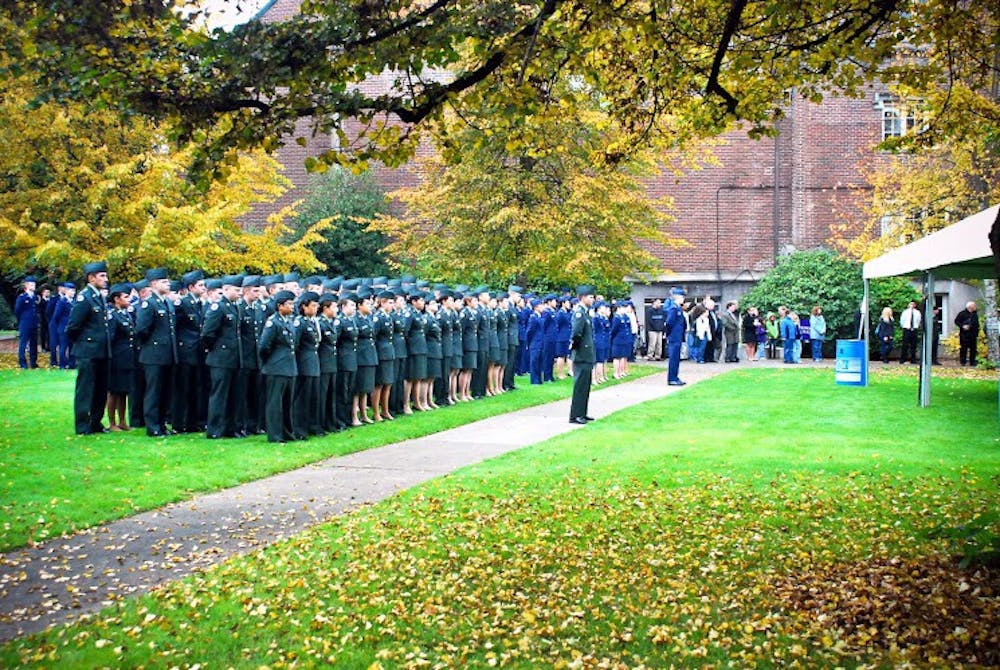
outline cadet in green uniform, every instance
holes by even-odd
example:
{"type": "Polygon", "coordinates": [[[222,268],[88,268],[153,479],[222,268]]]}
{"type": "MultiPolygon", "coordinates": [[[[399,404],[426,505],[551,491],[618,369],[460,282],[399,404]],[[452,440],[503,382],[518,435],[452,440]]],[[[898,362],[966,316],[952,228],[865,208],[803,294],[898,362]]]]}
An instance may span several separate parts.
{"type": "Polygon", "coordinates": [[[394,380],[390,393],[389,407],[393,414],[402,413],[405,387],[405,372],[407,353],[405,334],[406,316],[408,309],[405,294],[400,286],[399,290],[393,289],[396,296],[394,309],[392,313],[393,323],[394,371],[394,380]]]}
{"type": "Polygon", "coordinates": [[[519,286],[511,285],[508,289],[508,328],[507,332],[508,344],[508,354],[504,371],[503,386],[504,390],[516,390],[515,373],[518,362],[519,348],[519,311],[516,303],[520,290],[519,286]]]}
{"type": "Polygon", "coordinates": [[[240,366],[242,345],[240,329],[241,323],[238,303],[242,281],[238,276],[232,275],[223,278],[222,299],[210,305],[202,327],[201,340],[207,352],[206,360],[211,380],[206,430],[207,438],[214,439],[237,436],[237,405],[241,399],[237,393],[236,381],[240,366]]]}
{"type": "MultiPolygon", "coordinates": [[[[145,428],[144,415],[145,378],[143,367],[138,360],[141,350],[141,340],[137,337],[134,349],[134,366],[132,382],[132,389],[129,399],[129,421],[131,428],[145,428]]],[[[150,292],[147,280],[143,279],[132,284],[136,296],[131,301],[132,318],[134,323],[137,315],[137,308],[142,301],[148,299],[150,292]]]]}
{"type": "Polygon", "coordinates": [[[450,404],[454,404],[459,401],[458,388],[458,380],[462,369],[463,349],[463,336],[461,318],[459,312],[463,298],[462,294],[456,291],[451,296],[444,299],[444,307],[448,313],[448,317],[451,322],[452,334],[452,355],[450,375],[448,382],[448,388],[450,404]]]}
{"type": "Polygon", "coordinates": [[[375,372],[378,365],[378,356],[374,341],[374,335],[372,319],[373,303],[370,290],[365,286],[358,291],[358,296],[356,320],[358,329],[357,350],[357,372],[355,378],[355,382],[352,412],[357,409],[356,413],[359,420],[364,423],[374,423],[367,413],[369,395],[373,392],[375,384],[375,372]]]}
{"type": "Polygon", "coordinates": [[[479,317],[476,307],[478,303],[476,296],[470,294],[463,296],[464,305],[461,311],[461,326],[463,350],[462,369],[459,379],[458,400],[463,401],[469,401],[473,399],[471,387],[471,381],[475,370],[478,364],[478,345],[479,339],[478,335],[479,317]]]}
{"type": "Polygon", "coordinates": [[[298,334],[292,322],[295,294],[289,291],[279,291],[273,296],[276,312],[266,320],[259,346],[262,374],[266,380],[267,396],[265,414],[265,422],[269,442],[286,442],[294,439],[292,420],[292,406],[294,387],[297,374],[296,353],[298,334]]]}
{"type": "Polygon", "coordinates": [[[450,383],[453,357],[454,353],[453,324],[447,303],[453,302],[452,292],[444,286],[438,292],[436,316],[441,332],[440,336],[441,346],[441,368],[435,380],[434,387],[434,399],[437,404],[446,405],[452,404],[451,399],[450,383]]]}
{"type": "Polygon", "coordinates": [[[499,369],[496,374],[495,389],[496,393],[503,393],[507,390],[505,384],[505,373],[508,363],[509,353],[508,324],[510,316],[508,308],[509,304],[507,295],[504,293],[499,293],[497,297],[498,304],[495,310],[497,319],[497,333],[500,353],[497,365],[499,369]]]}
{"type": "Polygon", "coordinates": [[[422,385],[424,405],[432,409],[440,408],[434,401],[435,385],[441,381],[443,352],[443,338],[441,322],[438,318],[439,303],[435,300],[431,294],[425,294],[425,335],[427,347],[427,366],[426,375],[422,385]]]}
{"type": "Polygon", "coordinates": [[[490,396],[498,395],[500,391],[501,355],[499,332],[498,302],[495,294],[490,294],[486,309],[489,344],[489,353],[487,365],[487,375],[485,395],[490,396]]]}
{"type": "Polygon", "coordinates": [[[338,421],[345,426],[357,426],[361,425],[353,404],[355,380],[358,365],[357,354],[358,326],[355,316],[357,295],[348,292],[339,300],[340,317],[334,321],[335,327],[339,329],[338,348],[338,396],[337,401],[338,421]]]}
{"type": "Polygon", "coordinates": [[[337,341],[339,337],[339,320],[337,320],[337,297],[331,293],[326,293],[319,298],[320,314],[319,318],[321,338],[319,347],[320,369],[319,396],[322,416],[321,421],[322,430],[328,433],[341,430],[344,426],[340,424],[337,415],[337,401],[338,391],[337,384],[338,368],[337,341]]]}
{"type": "Polygon", "coordinates": [[[126,402],[132,391],[133,369],[135,365],[135,350],[136,342],[134,312],[129,304],[130,284],[118,284],[111,287],[108,296],[108,300],[111,310],[109,324],[109,335],[111,344],[108,389],[107,413],[110,431],[126,431],[130,429],[126,419],[126,402]]]}
{"type": "Polygon", "coordinates": [[[490,329],[488,309],[489,295],[489,289],[485,286],[481,286],[473,290],[477,297],[475,311],[477,318],[477,334],[478,338],[476,366],[472,374],[471,387],[472,397],[477,399],[485,396],[490,362],[490,329]]]}
{"type": "Polygon", "coordinates": [[[88,434],[106,432],[106,428],[101,423],[107,398],[110,350],[108,331],[108,313],[100,292],[108,286],[107,264],[101,261],[86,264],[83,268],[87,284],[78,295],[72,306],[65,330],[68,340],[72,345],[77,364],[77,373],[74,400],[75,430],[77,434],[88,434]]]}
{"type": "Polygon", "coordinates": [[[297,440],[305,440],[308,436],[319,434],[321,413],[319,405],[319,386],[320,370],[319,347],[321,338],[320,327],[317,317],[319,295],[313,291],[307,291],[301,294],[298,303],[299,315],[293,322],[299,333],[299,345],[296,351],[296,360],[298,371],[293,400],[293,432],[297,440]]]}
{"type": "Polygon", "coordinates": [[[166,299],[170,284],[166,270],[161,267],[146,271],[146,278],[152,291],[148,299],[141,302],[137,315],[136,330],[141,343],[139,361],[143,366],[146,386],[143,405],[145,426],[149,436],[160,437],[176,432],[165,427],[166,415],[170,404],[173,376],[173,368],[177,360],[174,304],[166,299]]]}
{"type": "Polygon", "coordinates": [[[195,270],[182,275],[182,285],[187,288],[187,294],[174,302],[176,325],[178,360],[174,370],[174,377],[172,395],[171,423],[174,430],[184,433],[199,431],[198,420],[198,408],[201,402],[202,381],[201,376],[204,371],[204,355],[200,343],[200,339],[204,316],[201,298],[205,290],[204,273],[200,270],[195,270]]]}
{"type": "Polygon", "coordinates": [[[405,324],[407,351],[403,414],[412,414],[411,399],[415,404],[417,410],[424,411],[431,409],[423,404],[423,385],[427,375],[427,352],[425,315],[423,311],[425,305],[423,292],[414,288],[408,295],[409,309],[405,324]]]}
{"type": "Polygon", "coordinates": [[[574,382],[569,421],[575,424],[584,424],[594,419],[587,414],[595,354],[592,319],[589,314],[589,310],[594,301],[594,289],[589,286],[581,286],[576,289],[580,300],[573,310],[571,334],[571,346],[574,364],[574,382]]]}
{"type": "Polygon", "coordinates": [[[264,304],[259,298],[261,290],[259,277],[252,275],[244,278],[242,282],[242,298],[237,302],[240,315],[241,357],[236,386],[238,400],[237,413],[237,434],[248,435],[264,433],[262,399],[267,396],[259,370],[258,347],[266,318],[264,304]]]}
{"type": "Polygon", "coordinates": [[[372,318],[376,350],[378,358],[378,365],[376,369],[375,384],[372,398],[373,418],[375,422],[394,419],[389,408],[390,392],[395,379],[395,349],[393,342],[394,319],[392,313],[395,306],[395,294],[387,289],[382,291],[376,296],[377,308],[372,318]]]}

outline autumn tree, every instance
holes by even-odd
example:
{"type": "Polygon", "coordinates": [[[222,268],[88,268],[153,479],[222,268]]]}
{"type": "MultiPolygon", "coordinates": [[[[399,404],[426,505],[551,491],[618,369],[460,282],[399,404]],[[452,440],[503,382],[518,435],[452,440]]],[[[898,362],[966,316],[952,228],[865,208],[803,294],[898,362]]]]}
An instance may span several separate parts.
{"type": "Polygon", "coordinates": [[[370,277],[383,274],[389,270],[384,251],[386,240],[382,234],[366,230],[367,224],[379,214],[388,211],[387,196],[370,171],[356,174],[349,170],[335,167],[312,177],[309,186],[309,194],[297,208],[294,230],[288,239],[295,241],[323,222],[320,238],[308,245],[308,249],[331,271],[351,277],[370,277]]]}
{"type": "Polygon", "coordinates": [[[74,275],[84,263],[97,258],[106,259],[115,277],[137,277],[143,268],[162,265],[181,272],[196,266],[212,273],[241,270],[271,271],[295,265],[310,269],[319,265],[307,246],[318,237],[317,230],[305,230],[295,244],[283,244],[289,229],[280,213],[260,233],[243,231],[237,220],[255,203],[275,198],[288,188],[275,161],[259,151],[234,154],[222,166],[221,178],[204,193],[194,188],[186,175],[193,148],[173,149],[156,126],[141,118],[124,119],[108,110],[89,110],[81,104],[42,104],[31,108],[32,90],[21,81],[12,80],[0,85],[0,171],[5,181],[0,196],[0,270],[17,275],[29,268],[41,269],[58,278],[74,275]]]}

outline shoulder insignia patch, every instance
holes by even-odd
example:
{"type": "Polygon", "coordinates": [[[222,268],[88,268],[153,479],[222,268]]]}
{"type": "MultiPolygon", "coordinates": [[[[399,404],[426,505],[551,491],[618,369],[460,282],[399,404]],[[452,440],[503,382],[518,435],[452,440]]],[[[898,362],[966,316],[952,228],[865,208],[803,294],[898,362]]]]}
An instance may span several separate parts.
{"type": "Polygon", "coordinates": [[[174,305],[176,306],[180,306],[181,304],[181,300],[179,299],[175,299],[174,301],[174,305]]]}
{"type": "Polygon", "coordinates": [[[300,321],[297,317],[293,322],[293,326],[298,327],[299,327],[300,323],[300,321]]]}
{"type": "Polygon", "coordinates": [[[85,299],[84,295],[82,293],[77,296],[77,301],[84,301],[85,299]]]}
{"type": "Polygon", "coordinates": [[[219,304],[217,303],[211,303],[210,308],[210,310],[214,311],[219,309],[219,304]]]}
{"type": "Polygon", "coordinates": [[[338,326],[340,325],[340,321],[339,319],[335,319],[333,322],[334,326],[338,326]]]}
{"type": "Polygon", "coordinates": [[[576,318],[582,318],[583,314],[579,312],[576,313],[576,318]]]}
{"type": "Polygon", "coordinates": [[[146,308],[149,306],[149,302],[147,301],[143,301],[141,304],[141,308],[145,309],[146,308]]]}
{"type": "Polygon", "coordinates": [[[126,311],[130,313],[134,312],[134,307],[133,305],[129,305],[126,311]]]}

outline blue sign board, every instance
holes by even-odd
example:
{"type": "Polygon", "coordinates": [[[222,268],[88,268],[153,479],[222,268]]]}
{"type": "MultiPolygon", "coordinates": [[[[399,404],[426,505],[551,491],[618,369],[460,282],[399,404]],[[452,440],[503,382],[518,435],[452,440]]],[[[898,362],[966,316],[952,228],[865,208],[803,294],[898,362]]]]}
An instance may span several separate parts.
{"type": "Polygon", "coordinates": [[[867,386],[868,362],[865,353],[865,342],[861,340],[843,340],[837,339],[836,344],[835,379],[837,385],[867,386]]]}

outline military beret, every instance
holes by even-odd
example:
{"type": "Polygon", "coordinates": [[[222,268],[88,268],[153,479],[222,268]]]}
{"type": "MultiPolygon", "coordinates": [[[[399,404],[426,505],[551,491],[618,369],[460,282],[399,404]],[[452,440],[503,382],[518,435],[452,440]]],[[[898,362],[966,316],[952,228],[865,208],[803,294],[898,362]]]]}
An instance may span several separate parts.
{"type": "Polygon", "coordinates": [[[412,283],[416,282],[416,277],[411,274],[405,274],[400,277],[401,282],[406,283],[412,283]]]}
{"type": "Polygon", "coordinates": [[[329,280],[331,289],[334,290],[339,290],[342,286],[344,279],[341,277],[337,277],[329,280]]]}
{"type": "Polygon", "coordinates": [[[322,288],[326,291],[334,291],[337,287],[334,282],[330,279],[323,279],[321,283],[322,288]]]}
{"type": "Polygon", "coordinates": [[[249,275],[244,277],[242,283],[242,288],[255,287],[259,287],[261,284],[261,280],[260,276],[254,275],[249,275]]]}
{"type": "Polygon", "coordinates": [[[407,295],[407,300],[412,302],[412,301],[420,299],[424,299],[424,292],[415,289],[410,291],[407,295]]]}
{"type": "Polygon", "coordinates": [[[348,279],[343,281],[341,285],[342,289],[350,291],[357,289],[361,281],[357,279],[348,279]]]}
{"type": "Polygon", "coordinates": [[[218,278],[210,278],[205,280],[205,285],[206,289],[211,290],[217,290],[222,288],[223,284],[222,279],[218,278]]]}
{"type": "Polygon", "coordinates": [[[321,308],[333,303],[337,303],[337,296],[331,293],[324,293],[319,299],[319,304],[321,308]]]}
{"type": "Polygon", "coordinates": [[[169,284],[169,290],[172,292],[177,292],[183,289],[184,287],[180,280],[171,280],[169,284]]]}
{"type": "Polygon", "coordinates": [[[542,304],[543,301],[540,300],[536,298],[535,299],[531,299],[529,303],[532,309],[542,304]]]}
{"type": "Polygon", "coordinates": [[[36,282],[36,278],[32,275],[29,275],[24,278],[23,282],[25,283],[32,282],[36,282]]]}
{"type": "Polygon", "coordinates": [[[361,286],[356,292],[358,300],[362,300],[369,299],[373,296],[373,292],[369,286],[361,286]]]}
{"type": "Polygon", "coordinates": [[[104,272],[108,272],[107,264],[103,261],[98,261],[94,262],[88,263],[83,266],[83,275],[94,274],[104,272]]]}
{"type": "Polygon", "coordinates": [[[434,291],[439,291],[443,290],[447,288],[447,285],[443,283],[435,283],[432,287],[434,291]]]}
{"type": "Polygon", "coordinates": [[[316,276],[315,275],[303,278],[300,283],[305,286],[314,285],[320,285],[322,282],[322,277],[316,276]]]}
{"type": "Polygon", "coordinates": [[[686,291],[679,287],[672,287],[670,290],[670,295],[674,296],[677,295],[682,296],[686,296],[686,291]]]}
{"type": "MultiPolygon", "coordinates": [[[[59,285],[62,287],[65,288],[70,288],[75,289],[76,285],[72,282],[65,282],[59,285]]],[[[131,289],[131,285],[129,285],[130,287],[130,291],[131,289]]]]}
{"type": "Polygon", "coordinates": [[[455,286],[455,290],[458,292],[465,293],[469,292],[469,286],[460,284],[455,286]]]}
{"type": "Polygon", "coordinates": [[[311,291],[306,291],[301,294],[298,300],[299,304],[307,304],[311,302],[317,302],[320,297],[318,293],[311,291]]]}
{"type": "Polygon", "coordinates": [[[440,290],[439,295],[441,300],[454,297],[454,293],[446,287],[440,290]]]}
{"type": "Polygon", "coordinates": [[[148,281],[162,280],[168,278],[168,271],[164,268],[154,268],[152,269],[148,269],[145,274],[145,279],[148,281]]]}
{"type": "Polygon", "coordinates": [[[282,283],[282,275],[269,275],[261,277],[261,283],[264,287],[282,283]]]}
{"type": "Polygon", "coordinates": [[[132,285],[128,283],[119,283],[111,286],[109,293],[109,297],[114,295],[123,293],[127,294],[131,293],[132,285]]]}
{"type": "Polygon", "coordinates": [[[350,301],[351,302],[358,302],[358,297],[355,293],[351,292],[347,292],[341,296],[340,301],[341,303],[350,301]]]}
{"type": "Polygon", "coordinates": [[[133,286],[137,291],[145,289],[149,287],[149,282],[145,279],[138,280],[140,281],[133,282],[133,286]]]}
{"type": "Polygon", "coordinates": [[[429,286],[429,282],[428,282],[424,280],[418,280],[415,285],[419,288],[425,288],[429,286]]]}
{"type": "Polygon", "coordinates": [[[594,287],[589,285],[581,285],[576,288],[576,295],[579,296],[591,295],[595,293],[594,287]]]}
{"type": "Polygon", "coordinates": [[[283,274],[282,283],[298,282],[300,277],[299,273],[295,272],[292,272],[283,274]]]}
{"type": "Polygon", "coordinates": [[[383,290],[378,293],[376,297],[381,300],[384,299],[395,299],[395,293],[391,291],[387,290],[383,290]]]}
{"type": "Polygon", "coordinates": [[[551,294],[551,293],[546,295],[542,298],[543,302],[548,302],[556,299],[556,298],[555,294],[551,294]]]}
{"type": "Polygon", "coordinates": [[[388,278],[380,276],[381,277],[376,277],[372,279],[372,287],[382,287],[387,286],[388,278]]]}
{"type": "Polygon", "coordinates": [[[489,287],[485,285],[481,285],[472,290],[473,293],[479,295],[477,294],[488,293],[489,291],[489,287]]]}
{"type": "Polygon", "coordinates": [[[389,280],[386,284],[388,288],[397,288],[402,285],[402,281],[398,278],[394,278],[389,280]]]}
{"type": "Polygon", "coordinates": [[[459,301],[463,300],[465,296],[462,292],[456,290],[453,295],[454,299],[459,301]]]}
{"type": "Polygon", "coordinates": [[[196,269],[186,273],[182,275],[181,279],[186,287],[194,284],[199,281],[204,279],[204,271],[196,269]]]}
{"type": "Polygon", "coordinates": [[[508,286],[508,292],[511,293],[524,293],[524,288],[513,284],[508,286]]]}
{"type": "Polygon", "coordinates": [[[279,305],[289,301],[295,301],[295,295],[292,291],[282,290],[277,292],[274,296],[275,304],[279,305]]]}

